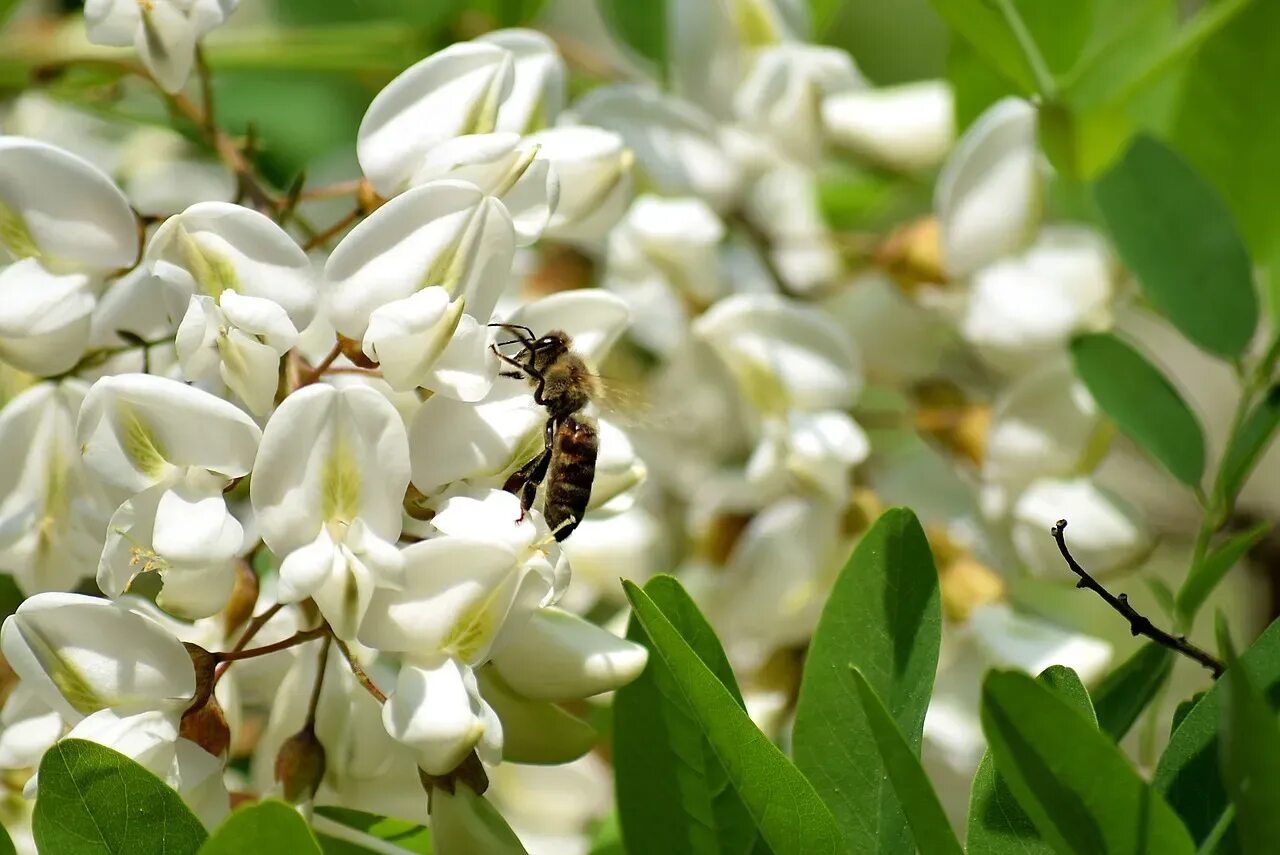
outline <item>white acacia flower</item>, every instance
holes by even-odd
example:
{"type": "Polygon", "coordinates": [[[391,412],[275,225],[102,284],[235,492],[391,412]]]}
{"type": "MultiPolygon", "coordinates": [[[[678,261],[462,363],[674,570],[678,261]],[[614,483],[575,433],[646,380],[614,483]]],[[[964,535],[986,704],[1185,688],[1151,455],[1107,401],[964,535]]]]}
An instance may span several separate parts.
{"type": "Polygon", "coordinates": [[[1081,563],[1095,572],[1103,573],[1132,566],[1150,551],[1154,540],[1139,511],[1122,497],[1084,477],[1069,479],[1045,478],[1032,482],[1017,499],[1012,510],[1012,537],[1019,557],[1033,574],[1050,578],[1071,579],[1054,541],[1049,535],[1050,528],[1060,519],[1070,520],[1069,541],[1072,552],[1081,563]]]}
{"type": "Polygon", "coordinates": [[[164,221],[149,241],[144,258],[147,268],[168,286],[164,297],[174,318],[181,317],[188,309],[191,296],[204,295],[220,302],[226,292],[272,301],[282,307],[297,331],[305,328],[314,316],[317,299],[310,260],[294,240],[270,218],[249,208],[225,202],[201,202],[164,221]]]}
{"type": "Polygon", "coordinates": [[[84,12],[88,38],[92,43],[117,46],[134,46],[142,62],[165,91],[173,93],[182,89],[192,69],[196,44],[200,38],[224,22],[236,7],[239,0],[113,0],[87,0],[84,12]]]}
{"type": "Polygon", "coordinates": [[[356,146],[361,168],[379,194],[390,197],[404,190],[426,156],[436,146],[457,136],[489,133],[497,130],[500,105],[512,94],[516,55],[500,44],[475,41],[454,44],[418,62],[391,81],[372,101],[359,128],[356,146]]]}
{"type": "Polygon", "coordinates": [[[738,89],[734,99],[735,114],[743,125],[771,139],[787,155],[803,163],[814,163],[821,158],[825,140],[822,105],[825,98],[864,87],[865,83],[845,50],[801,43],[787,43],[761,49],[753,59],[750,71],[738,89]]]}
{"type": "Polygon", "coordinates": [[[99,379],[87,392],[78,417],[77,435],[85,465],[105,482],[131,496],[113,514],[98,571],[98,584],[110,597],[121,594],[138,571],[158,571],[166,584],[157,601],[168,610],[185,617],[201,617],[217,611],[225,602],[234,581],[232,562],[243,546],[243,528],[228,509],[222,490],[233,480],[249,473],[262,432],[249,416],[229,402],[177,381],[143,374],[124,374],[99,379]]]}
{"type": "Polygon", "coordinates": [[[496,45],[510,52],[514,59],[512,89],[498,108],[494,131],[529,134],[554,124],[565,103],[567,70],[555,44],[550,38],[536,30],[514,28],[493,31],[476,38],[475,43],[496,45]]]}
{"type": "Polygon", "coordinates": [[[481,852],[491,855],[528,855],[527,850],[499,812],[483,796],[476,794],[466,783],[458,783],[452,793],[443,788],[433,791],[431,802],[432,851],[445,855],[464,855],[481,852]]]}
{"type": "MultiPolygon", "coordinates": [[[[475,487],[494,487],[542,449],[547,410],[534,402],[527,381],[499,378],[489,395],[475,405],[432,395],[417,411],[410,426],[414,486],[425,495],[434,495],[459,482],[475,487]]],[[[521,307],[508,320],[526,325],[538,332],[561,329],[571,337],[575,350],[594,366],[628,327],[629,312],[622,299],[594,288],[557,293],[521,307]]],[[[623,478],[635,462],[618,460],[615,468],[623,478]]],[[[618,448],[620,459],[627,449],[618,448]]]]}
{"type": "Polygon", "coordinates": [[[772,295],[735,295],[719,302],[696,321],[693,331],[715,351],[736,378],[744,394],[762,414],[780,415],[789,409],[818,410],[850,407],[862,387],[859,357],[838,325],[828,316],[815,309],[772,295]]]}
{"type": "Polygon", "coordinates": [[[636,503],[620,511],[588,515],[575,529],[572,537],[565,540],[562,545],[573,569],[574,581],[561,605],[571,611],[583,614],[602,598],[622,606],[624,598],[617,581],[619,577],[632,580],[640,584],[666,566],[670,549],[662,526],[654,514],[636,503]]]}
{"type": "Polygon", "coordinates": [[[28,595],[44,591],[73,589],[79,580],[94,574],[103,543],[103,533],[112,506],[82,465],[76,437],[76,420],[87,386],[79,381],[67,380],[60,383],[41,383],[27,390],[0,409],[0,446],[24,451],[6,455],[0,466],[0,562],[13,576],[20,589],[28,595]]]}
{"type": "Polygon", "coordinates": [[[622,216],[631,197],[634,156],[620,135],[603,129],[584,126],[569,126],[546,129],[525,138],[526,144],[538,146],[538,157],[549,161],[559,179],[559,199],[543,233],[548,237],[567,241],[592,242],[601,239],[622,216]]]}
{"type": "Polygon", "coordinates": [[[764,495],[780,492],[795,485],[814,491],[835,503],[847,500],[851,484],[850,474],[853,467],[867,459],[871,450],[868,436],[847,413],[835,409],[815,412],[790,411],[785,417],[765,420],[763,427],[763,438],[747,463],[746,474],[749,481],[764,495]]]}
{"type": "Polygon", "coordinates": [[[943,166],[935,185],[934,208],[941,227],[943,266],[951,277],[962,277],[1024,246],[1034,234],[1039,221],[1042,188],[1041,159],[1036,137],[1036,111],[1028,102],[1008,97],[991,106],[963,134],[943,166]]]}
{"type": "Polygon", "coordinates": [[[20,770],[37,768],[44,753],[62,736],[65,726],[62,717],[29,686],[19,682],[12,690],[0,711],[0,770],[20,770]]]}
{"type": "Polygon", "coordinates": [[[462,136],[440,143],[425,156],[409,183],[414,186],[440,179],[452,179],[471,182],[488,195],[498,198],[510,214],[519,246],[531,244],[541,236],[558,204],[560,182],[551,162],[540,156],[540,146],[523,140],[516,133],[492,133],[462,136]]]}
{"type": "Polygon", "coordinates": [[[745,211],[752,221],[769,239],[768,254],[784,284],[798,293],[807,293],[831,282],[842,272],[843,266],[840,254],[820,209],[818,181],[813,171],[791,163],[776,163],[770,165],[751,186],[744,200],[745,211]]]}
{"type": "Polygon", "coordinates": [[[90,334],[91,315],[102,275],[131,265],[137,254],[137,223],[124,196],[105,174],[83,159],[48,144],[23,138],[0,136],[0,359],[33,374],[55,375],[73,367],[83,354],[90,334]]]}
{"type": "Polygon", "coordinates": [[[203,295],[194,295],[176,335],[175,347],[184,376],[214,391],[220,391],[225,387],[241,399],[253,414],[263,416],[271,410],[277,390],[280,357],[297,343],[298,333],[283,307],[271,300],[225,292],[218,301],[203,295]]]}
{"type": "Polygon", "coordinates": [[[996,366],[1015,373],[1043,361],[1046,355],[1059,353],[1073,333],[1105,327],[1110,322],[1114,275],[1110,255],[1103,240],[1089,229],[1063,226],[1043,229],[1033,244],[1020,255],[1005,257],[973,273],[963,314],[958,323],[960,334],[996,366]]]}
{"type": "Polygon", "coordinates": [[[488,390],[498,366],[486,349],[490,339],[484,326],[509,278],[516,234],[509,213],[501,203],[468,182],[439,180],[414,188],[389,201],[353,229],[333,251],[326,264],[329,316],[339,334],[361,341],[366,355],[382,364],[385,379],[400,390],[421,386],[461,400],[480,400],[488,390]]]}
{"type": "Polygon", "coordinates": [[[705,202],[696,198],[667,199],[647,194],[636,198],[623,220],[610,234],[608,263],[610,273],[626,279],[654,277],[661,278],[669,288],[698,305],[711,305],[725,290],[719,260],[719,246],[727,233],[723,221],[705,202]]]}
{"type": "Polygon", "coordinates": [[[339,638],[353,639],[377,586],[397,584],[402,560],[395,545],[401,531],[401,506],[409,479],[408,447],[403,423],[387,399],[368,387],[352,386],[339,389],[317,383],[289,395],[267,422],[251,482],[251,498],[264,541],[281,560],[278,598],[282,603],[312,598],[339,638]]]}
{"type": "Polygon", "coordinates": [[[922,81],[894,86],[856,89],[832,95],[824,99],[821,106],[823,123],[830,140],[876,162],[897,169],[914,171],[932,168],[941,162],[952,144],[955,135],[953,95],[950,85],[944,81],[922,81]]]}
{"type": "Polygon", "coordinates": [[[731,206],[739,193],[741,177],[737,164],[725,155],[718,129],[712,118],[695,106],[651,88],[632,84],[613,84],[596,88],[576,102],[573,109],[574,123],[600,127],[618,133],[634,153],[638,165],[657,191],[667,195],[693,195],[702,197],[719,210],[731,206]]]}

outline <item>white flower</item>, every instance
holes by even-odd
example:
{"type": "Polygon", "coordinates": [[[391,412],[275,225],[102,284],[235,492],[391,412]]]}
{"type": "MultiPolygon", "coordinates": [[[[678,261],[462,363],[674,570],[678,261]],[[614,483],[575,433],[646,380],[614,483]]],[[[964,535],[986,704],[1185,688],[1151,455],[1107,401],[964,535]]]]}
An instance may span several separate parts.
{"type": "Polygon", "coordinates": [[[504,29],[487,33],[477,38],[475,43],[496,45],[510,52],[514,60],[512,89],[499,107],[494,130],[522,134],[528,134],[552,125],[564,106],[567,71],[554,42],[544,34],[530,29],[504,29]]]}
{"type": "Polygon", "coordinates": [[[493,133],[458,137],[441,143],[431,150],[414,173],[410,183],[415,186],[439,179],[453,179],[471,182],[487,194],[499,198],[511,216],[519,245],[527,245],[537,240],[557,207],[560,185],[556,172],[549,161],[540,156],[539,146],[524,141],[515,133],[493,133]]]}
{"type": "Polygon", "coordinates": [[[744,201],[746,213],[762,232],[770,238],[767,251],[784,284],[799,293],[806,293],[832,281],[842,270],[841,254],[831,238],[819,205],[817,178],[813,171],[790,163],[782,163],[769,167],[751,187],[744,201]]]}
{"type": "Polygon", "coordinates": [[[278,385],[278,369],[281,356],[297,342],[298,332],[282,307],[271,300],[240,295],[230,291],[222,294],[219,301],[204,295],[194,295],[176,335],[175,345],[184,376],[219,391],[224,386],[245,402],[251,413],[261,416],[271,411],[278,385]]]}
{"type": "Polygon", "coordinates": [[[168,218],[157,230],[148,244],[144,261],[153,274],[169,286],[165,295],[172,315],[177,318],[187,311],[191,296],[204,295],[220,302],[226,292],[273,301],[283,308],[297,331],[305,328],[314,316],[317,298],[309,259],[292,238],[267,216],[246,207],[223,202],[206,202],[195,204],[178,215],[168,218]]]}
{"type": "Polygon", "coordinates": [[[724,223],[706,203],[696,198],[667,199],[647,194],[635,199],[623,221],[610,236],[609,271],[628,277],[658,276],[673,289],[699,304],[710,305],[724,292],[719,265],[718,248],[726,233],[724,223]]]}
{"type": "Polygon", "coordinates": [[[1042,186],[1041,159],[1036,138],[1036,111],[1029,103],[1008,97],[993,105],[964,133],[944,165],[936,183],[934,207],[941,225],[944,269],[951,277],[962,277],[1024,246],[1034,233],[1039,219],[1042,186]]]}
{"type": "Polygon", "coordinates": [[[789,156],[803,163],[814,163],[821,157],[824,144],[822,103],[825,98],[861,87],[864,83],[847,52],[839,49],[799,43],[788,43],[762,49],[756,54],[749,73],[739,88],[734,99],[735,115],[744,125],[771,139],[789,156]]]}
{"type": "Polygon", "coordinates": [[[431,802],[432,851],[444,855],[465,855],[482,852],[492,855],[528,855],[526,849],[497,810],[485,798],[475,793],[466,783],[458,783],[452,793],[443,788],[433,790],[431,802]]]}
{"type": "Polygon", "coordinates": [[[376,586],[397,583],[402,557],[395,545],[401,530],[401,506],[409,478],[408,448],[403,423],[387,399],[368,387],[353,386],[340,389],[316,384],[292,393],[271,416],[264,433],[251,484],[251,497],[264,542],[281,559],[279,600],[292,602],[312,597],[336,634],[346,640],[354,637],[376,586]]]}
{"type": "Polygon", "coordinates": [[[0,446],[23,451],[6,455],[0,466],[0,560],[25,594],[74,588],[79,580],[95,572],[110,506],[82,465],[76,438],[76,418],[87,387],[81,382],[68,380],[58,384],[42,383],[27,390],[0,409],[0,446]]]}
{"type": "Polygon", "coordinates": [[[515,54],[498,44],[477,42],[456,43],[428,57],[401,73],[374,98],[363,118],[357,137],[357,154],[361,168],[379,194],[391,197],[406,188],[410,179],[430,150],[444,141],[463,135],[489,133],[496,130],[500,106],[512,92],[515,54]]]}
{"type": "Polygon", "coordinates": [[[1049,578],[1073,579],[1048,531],[1058,520],[1065,518],[1071,523],[1068,533],[1070,548],[1078,561],[1093,572],[1102,573],[1134,565],[1153,545],[1152,536],[1137,510],[1119,496],[1085,478],[1059,480],[1045,478],[1033,482],[1018,498],[1012,510],[1013,540],[1019,556],[1031,572],[1049,578]]]}
{"type": "Polygon", "coordinates": [[[865,433],[846,412],[829,410],[814,413],[792,411],[783,418],[766,420],[762,439],[747,464],[746,477],[765,495],[781,492],[794,483],[812,490],[835,502],[846,501],[851,485],[851,469],[870,455],[870,442],[865,433]]]}
{"type": "Polygon", "coordinates": [[[762,413],[779,415],[788,409],[816,410],[847,407],[855,400],[862,383],[859,359],[847,337],[828,316],[812,308],[772,295],[737,295],[721,301],[699,318],[695,325],[695,333],[712,347],[735,377],[744,393],[762,413]]]}
{"type": "Polygon", "coordinates": [[[389,201],[352,230],[331,254],[324,270],[329,284],[329,315],[338,333],[363,342],[364,353],[383,364],[384,374],[393,387],[410,388],[417,384],[460,399],[477,400],[485,395],[496,371],[496,362],[486,350],[488,339],[484,326],[508,280],[516,239],[510,215],[502,204],[470,183],[444,180],[421,185],[389,201]]]}
{"type": "Polygon", "coordinates": [[[63,718],[29,686],[20,682],[13,689],[0,711],[0,770],[32,769],[37,767],[45,751],[61,737],[64,729],[63,718]]]}
{"type": "Polygon", "coordinates": [[[0,137],[0,358],[23,370],[48,376],[70,370],[81,358],[89,337],[92,312],[100,278],[109,271],[132,265],[137,253],[137,224],[124,196],[110,179],[87,161],[47,144],[17,137],[0,137]]]}
{"type": "Polygon", "coordinates": [[[84,11],[87,34],[91,43],[120,46],[134,46],[143,63],[166,92],[176,92],[183,87],[191,71],[197,41],[214,28],[222,24],[235,8],[239,0],[87,0],[84,11]]]}
{"type": "Polygon", "coordinates": [[[1024,370],[1047,353],[1059,352],[1073,333],[1105,326],[1111,320],[1110,306],[1113,288],[1111,261],[1104,242],[1090,230],[1073,227],[1045,228],[1031,247],[1019,256],[1004,258],[974,273],[959,327],[961,335],[996,365],[1012,372],[1024,370]]]}
{"type": "Polygon", "coordinates": [[[627,578],[640,584],[665,566],[666,552],[670,550],[665,541],[663,529],[653,514],[637,504],[618,513],[590,514],[561,545],[573,569],[574,581],[561,605],[575,612],[584,612],[602,597],[619,604],[623,603],[623,596],[617,578],[627,578]]]}
{"type": "Polygon", "coordinates": [[[955,134],[952,90],[945,81],[922,81],[913,83],[877,88],[864,88],[835,94],[824,99],[821,106],[823,122],[830,139],[876,162],[901,170],[922,170],[931,168],[941,162],[951,145],[955,134]]]}
{"type": "Polygon", "coordinates": [[[232,561],[244,545],[241,525],[229,512],[222,492],[230,481],[248,474],[262,433],[249,416],[229,402],[179,382],[143,374],[126,374],[99,379],[84,398],[77,425],[77,436],[86,466],[107,483],[131,495],[113,514],[98,571],[98,583],[108,595],[119,596],[139,570],[157,570],[166,583],[158,601],[168,610],[190,618],[211,614],[223,606],[234,582],[232,561]]]}
{"type": "Polygon", "coordinates": [[[638,164],[657,191],[670,195],[699,195],[719,210],[731,206],[739,191],[741,179],[737,165],[725,155],[716,126],[710,117],[694,106],[650,88],[626,84],[615,84],[596,88],[575,103],[573,112],[576,123],[601,127],[619,134],[635,154],[638,164]]]}
{"type": "Polygon", "coordinates": [[[978,714],[982,677],[991,668],[1015,668],[1034,675],[1055,664],[1072,667],[1086,684],[1092,683],[1105,672],[1113,651],[1109,643],[1035,618],[1017,614],[1005,602],[976,606],[965,624],[949,628],[944,634],[935,687],[924,722],[924,736],[927,746],[938,751],[946,764],[961,775],[970,776],[980,760],[986,744],[978,714]]]}
{"type": "Polygon", "coordinates": [[[194,144],[175,131],[157,126],[141,125],[131,132],[120,147],[117,177],[135,209],[142,215],[164,217],[200,202],[231,202],[236,196],[237,183],[234,175],[220,162],[203,158],[194,144]]]}
{"type": "Polygon", "coordinates": [[[526,137],[526,144],[538,146],[538,157],[549,161],[559,179],[559,199],[544,231],[545,235],[556,239],[588,242],[601,239],[622,216],[631,195],[633,155],[619,135],[602,129],[582,126],[551,128],[526,137]]]}
{"type": "Polygon", "coordinates": [[[589,851],[594,823],[609,813],[613,805],[613,772],[609,763],[593,752],[569,763],[554,765],[506,764],[490,771],[490,789],[485,793],[517,833],[526,847],[537,853],[584,853],[589,851]]]}

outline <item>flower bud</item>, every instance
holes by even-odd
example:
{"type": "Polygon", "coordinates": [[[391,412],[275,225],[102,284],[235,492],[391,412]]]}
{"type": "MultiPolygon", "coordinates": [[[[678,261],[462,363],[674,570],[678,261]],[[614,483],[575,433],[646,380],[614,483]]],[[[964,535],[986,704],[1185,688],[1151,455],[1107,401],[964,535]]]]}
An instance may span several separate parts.
{"type": "Polygon", "coordinates": [[[199,746],[211,756],[222,758],[227,754],[231,740],[230,729],[224,712],[219,702],[214,697],[209,697],[208,701],[199,707],[190,710],[182,716],[179,729],[179,735],[199,746]]]}
{"type": "Polygon", "coordinates": [[[223,630],[224,636],[229,637],[251,618],[259,596],[259,579],[248,562],[241,560],[236,563],[236,578],[230,599],[222,614],[223,630]]]}
{"type": "Polygon", "coordinates": [[[282,786],[284,800],[294,804],[312,800],[324,777],[326,766],[326,751],[311,726],[306,726],[285,741],[277,754],[275,764],[275,778],[282,786]]]}
{"type": "Polygon", "coordinates": [[[193,712],[198,711],[212,696],[216,672],[217,659],[213,654],[196,644],[184,641],[183,645],[191,658],[196,680],[196,688],[193,699],[188,711],[193,712]]]}

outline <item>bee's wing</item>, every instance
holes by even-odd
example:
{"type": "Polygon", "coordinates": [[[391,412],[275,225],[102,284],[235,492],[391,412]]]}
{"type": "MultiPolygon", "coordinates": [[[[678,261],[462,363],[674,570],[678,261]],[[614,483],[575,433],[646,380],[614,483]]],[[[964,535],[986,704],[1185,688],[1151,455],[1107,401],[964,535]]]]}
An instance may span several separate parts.
{"type": "Polygon", "coordinates": [[[658,429],[661,425],[662,418],[648,398],[645,388],[635,381],[627,381],[602,375],[592,372],[599,393],[592,399],[600,414],[609,421],[621,427],[658,429]]]}

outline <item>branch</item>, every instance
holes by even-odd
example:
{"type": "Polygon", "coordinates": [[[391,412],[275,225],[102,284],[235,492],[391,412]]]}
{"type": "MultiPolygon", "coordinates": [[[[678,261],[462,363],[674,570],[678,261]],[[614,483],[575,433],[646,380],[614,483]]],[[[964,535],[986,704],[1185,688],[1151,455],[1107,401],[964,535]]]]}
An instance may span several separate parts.
{"type": "Polygon", "coordinates": [[[1065,542],[1064,532],[1067,525],[1067,520],[1060,520],[1051,530],[1060,552],[1070,568],[1080,578],[1075,587],[1094,591],[1115,611],[1128,621],[1132,635],[1146,637],[1159,644],[1193,660],[1210,670],[1215,679],[1221,675],[1225,669],[1223,662],[1201,648],[1188,641],[1185,636],[1175,636],[1156,627],[1149,619],[1137,612],[1129,602],[1126,594],[1113,595],[1075,561],[1065,542]]]}
{"type": "Polygon", "coordinates": [[[302,630],[280,641],[257,648],[236,650],[211,654],[220,662],[232,662],[272,654],[330,634],[328,624],[322,623],[318,626],[308,630],[302,630]]]}
{"type": "Polygon", "coordinates": [[[354,656],[345,642],[337,636],[333,636],[335,644],[343,655],[357,680],[363,688],[381,704],[386,702],[387,697],[375,684],[354,656]]]}

